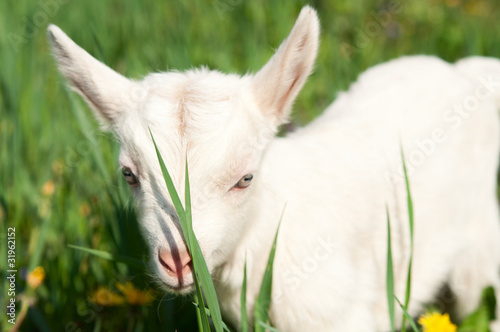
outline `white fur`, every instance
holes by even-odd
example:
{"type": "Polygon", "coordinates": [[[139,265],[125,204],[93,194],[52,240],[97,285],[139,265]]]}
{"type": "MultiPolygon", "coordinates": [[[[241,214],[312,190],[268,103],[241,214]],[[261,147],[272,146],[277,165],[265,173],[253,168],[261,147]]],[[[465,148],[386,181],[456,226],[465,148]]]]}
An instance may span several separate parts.
{"type": "Polygon", "coordinates": [[[128,80],[101,64],[76,45],[56,26],[49,27],[49,34],[61,71],[119,137],[121,144],[120,164],[132,168],[141,184],[132,188],[141,216],[141,224],[151,250],[153,270],[167,289],[178,286],[177,280],[165,274],[156,257],[157,248],[186,250],[169,196],[165,187],[148,129],[153,133],[182,198],[186,155],[190,168],[194,229],[214,280],[225,317],[237,325],[239,320],[239,301],[245,256],[248,263],[248,304],[251,311],[259,288],[270,247],[281,214],[284,209],[275,260],[271,317],[273,324],[281,331],[381,331],[389,329],[385,290],[386,256],[386,204],[390,211],[397,296],[403,300],[409,252],[409,234],[405,184],[400,156],[400,142],[406,156],[415,209],[415,240],[410,313],[417,316],[425,304],[433,300],[445,282],[456,292],[461,317],[476,307],[482,287],[494,284],[499,296],[500,228],[496,189],[496,178],[500,147],[500,134],[498,114],[500,87],[500,62],[496,59],[470,58],[453,65],[433,57],[421,56],[399,58],[368,70],[313,123],[284,138],[273,138],[278,126],[287,120],[294,100],[312,69],[318,45],[319,23],[314,9],[304,7],[290,35],[265,67],[255,75],[240,77],[202,69],[185,72],[153,74],[138,83],[128,80]],[[254,175],[253,183],[242,191],[233,188],[240,178],[249,173],[254,175]]]}

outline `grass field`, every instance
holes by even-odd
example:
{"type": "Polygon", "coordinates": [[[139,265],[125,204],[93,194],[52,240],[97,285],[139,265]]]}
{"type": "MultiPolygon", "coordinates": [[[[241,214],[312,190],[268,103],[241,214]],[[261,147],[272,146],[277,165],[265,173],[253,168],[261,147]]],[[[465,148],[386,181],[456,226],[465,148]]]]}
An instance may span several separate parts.
{"type": "MultiPolygon", "coordinates": [[[[2,274],[0,301],[2,308],[8,299],[7,248],[8,227],[15,228],[15,267],[17,271],[15,287],[18,324],[22,317],[22,303],[30,305],[20,331],[189,331],[194,329],[194,309],[189,298],[175,298],[159,293],[140,293],[153,287],[147,271],[129,264],[99,258],[68,246],[68,244],[101,250],[146,261],[145,247],[139,234],[130,192],[117,167],[118,145],[112,135],[100,132],[91,112],[80,98],[66,89],[50,54],[46,33],[48,23],[57,24],[74,40],[93,55],[122,74],[139,79],[151,71],[182,70],[203,65],[226,72],[245,73],[259,69],[287,35],[303,5],[308,3],[318,9],[322,28],[320,51],[316,69],[297,100],[294,110],[294,124],[305,125],[318,114],[364,70],[376,64],[402,55],[419,54],[435,54],[451,62],[469,55],[500,56],[500,3],[496,1],[429,0],[389,1],[290,1],[284,2],[257,0],[175,1],[147,0],[143,1],[0,0],[0,270],[2,274]],[[135,288],[127,288],[128,299],[121,304],[102,306],[91,301],[99,287],[122,288],[129,280],[135,288]],[[45,277],[40,287],[29,286],[25,279],[36,266],[44,267],[45,277]]],[[[3,329],[9,330],[8,316],[2,313],[0,320],[3,329]]]]}

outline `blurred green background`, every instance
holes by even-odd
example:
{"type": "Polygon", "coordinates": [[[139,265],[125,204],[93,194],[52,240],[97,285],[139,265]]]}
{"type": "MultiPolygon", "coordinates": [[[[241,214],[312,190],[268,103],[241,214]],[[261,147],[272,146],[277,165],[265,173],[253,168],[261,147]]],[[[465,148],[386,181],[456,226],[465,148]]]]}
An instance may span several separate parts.
{"type": "MultiPolygon", "coordinates": [[[[57,24],[76,42],[97,58],[122,74],[138,79],[153,71],[182,70],[203,65],[226,72],[246,73],[260,69],[287,35],[303,5],[310,4],[318,10],[322,29],[320,50],[316,69],[297,100],[294,110],[294,125],[305,125],[318,114],[366,68],[401,55],[435,54],[451,62],[469,55],[500,56],[500,2],[494,0],[326,1],[245,1],[241,0],[191,1],[130,0],[114,1],[40,0],[2,0],[0,4],[0,237],[0,270],[2,274],[0,301],[3,307],[7,300],[6,257],[7,227],[16,227],[16,289],[19,325],[22,294],[27,311],[20,331],[188,331],[193,329],[193,310],[190,298],[175,298],[157,292],[156,300],[149,304],[140,302],[103,306],[91,302],[94,292],[101,286],[116,290],[116,282],[131,281],[138,290],[155,289],[146,270],[115,261],[105,260],[66,246],[72,244],[146,260],[145,246],[139,234],[130,193],[117,167],[118,146],[112,135],[100,132],[91,112],[78,96],[66,89],[51,57],[46,34],[47,23],[57,24]],[[35,289],[26,282],[27,275],[38,265],[45,269],[45,277],[41,285],[35,289]]],[[[11,328],[2,312],[0,321],[5,331],[11,328]]]]}

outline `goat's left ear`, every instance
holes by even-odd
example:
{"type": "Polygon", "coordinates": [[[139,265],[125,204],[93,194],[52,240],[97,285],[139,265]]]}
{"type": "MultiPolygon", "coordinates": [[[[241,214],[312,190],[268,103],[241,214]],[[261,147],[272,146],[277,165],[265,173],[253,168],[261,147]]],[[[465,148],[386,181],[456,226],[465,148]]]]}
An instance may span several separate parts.
{"type": "Polygon", "coordinates": [[[316,11],[309,6],[305,6],[301,11],[299,16],[290,34],[287,38],[268,62],[253,78],[253,89],[259,107],[263,113],[273,118],[276,122],[276,126],[285,122],[291,111],[292,105],[295,99],[313,68],[317,52],[319,41],[319,21],[316,11]]]}
{"type": "Polygon", "coordinates": [[[48,29],[48,33],[54,55],[57,61],[59,69],[68,81],[71,88],[79,93],[93,109],[97,117],[105,127],[110,127],[116,120],[126,109],[128,99],[127,98],[133,90],[135,83],[121,75],[97,60],[71,40],[63,31],[56,26],[50,25],[48,29]]]}

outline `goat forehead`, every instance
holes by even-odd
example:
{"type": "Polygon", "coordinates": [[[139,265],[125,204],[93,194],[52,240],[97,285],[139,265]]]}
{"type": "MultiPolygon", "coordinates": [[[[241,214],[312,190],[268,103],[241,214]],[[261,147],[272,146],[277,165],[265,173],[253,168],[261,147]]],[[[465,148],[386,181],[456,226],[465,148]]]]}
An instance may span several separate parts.
{"type": "Polygon", "coordinates": [[[228,124],[231,119],[243,114],[238,111],[242,90],[239,77],[235,75],[225,75],[216,71],[209,71],[204,68],[183,73],[154,74],[147,77],[142,84],[146,88],[148,97],[145,101],[141,110],[149,126],[160,125],[164,128],[170,128],[176,131],[180,138],[192,136],[198,138],[200,131],[209,133],[228,124]]]}
{"type": "Polygon", "coordinates": [[[147,89],[147,97],[141,104],[139,109],[127,115],[122,125],[121,140],[129,154],[135,154],[134,161],[146,168],[159,169],[153,145],[149,137],[148,128],[152,131],[166,164],[174,177],[183,178],[184,162],[188,156],[193,177],[203,174],[196,174],[197,165],[203,165],[203,169],[220,171],[228,166],[233,170],[244,166],[233,167],[235,154],[230,152],[236,146],[241,145],[245,138],[251,131],[251,118],[244,108],[245,98],[241,96],[243,88],[238,85],[240,78],[234,75],[226,75],[216,72],[209,72],[201,70],[183,74],[179,73],[157,74],[150,75],[142,83],[147,89]]]}
{"type": "Polygon", "coordinates": [[[215,71],[211,71],[204,68],[187,71],[183,73],[173,72],[157,74],[157,73],[148,75],[140,84],[142,90],[148,94],[154,95],[163,98],[171,103],[185,102],[198,103],[211,103],[227,101],[231,99],[240,89],[239,89],[247,79],[236,75],[228,75],[215,71]]]}

